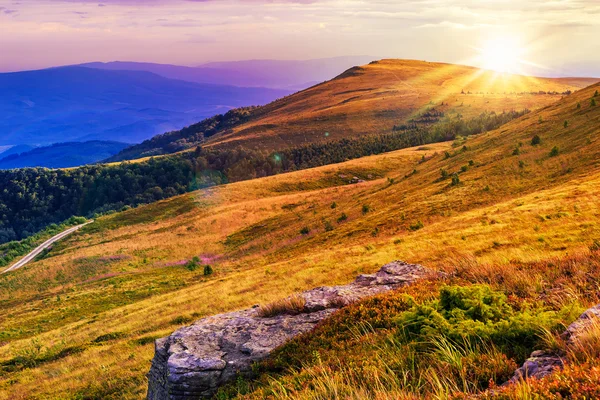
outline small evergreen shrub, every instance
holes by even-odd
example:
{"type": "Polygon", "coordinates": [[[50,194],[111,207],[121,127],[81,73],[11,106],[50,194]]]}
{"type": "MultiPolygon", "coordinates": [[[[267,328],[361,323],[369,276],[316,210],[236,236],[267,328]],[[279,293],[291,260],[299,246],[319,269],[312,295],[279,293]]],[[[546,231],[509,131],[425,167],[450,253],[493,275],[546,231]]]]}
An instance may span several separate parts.
{"type": "Polygon", "coordinates": [[[303,235],[308,235],[310,233],[310,229],[306,226],[304,227],[300,230],[300,233],[303,235]]]}
{"type": "Polygon", "coordinates": [[[193,257],[192,259],[188,261],[185,265],[185,268],[190,271],[194,271],[199,267],[200,259],[197,257],[193,257]]]}
{"type": "Polygon", "coordinates": [[[362,211],[363,215],[364,215],[370,212],[370,206],[366,204],[365,203],[362,207],[362,211]]]}
{"type": "Polygon", "coordinates": [[[424,226],[423,222],[419,220],[420,221],[415,222],[415,223],[410,225],[409,228],[412,231],[416,231],[422,229],[424,226]]]}
{"type": "Polygon", "coordinates": [[[347,220],[348,218],[346,214],[344,213],[342,213],[338,219],[337,222],[340,223],[347,220]]]}
{"type": "Polygon", "coordinates": [[[532,139],[531,141],[531,145],[534,146],[541,144],[541,139],[539,135],[535,135],[532,139]]]}
{"type": "Polygon", "coordinates": [[[456,186],[460,184],[460,179],[458,174],[456,173],[455,172],[452,176],[451,186],[456,186]]]}
{"type": "Polygon", "coordinates": [[[178,316],[170,321],[171,325],[183,325],[192,322],[192,318],[188,316],[178,316]]]}
{"type": "Polygon", "coordinates": [[[559,155],[559,148],[556,146],[554,146],[550,152],[550,157],[555,157],[559,155]]]}
{"type": "Polygon", "coordinates": [[[205,265],[203,271],[203,275],[206,276],[212,275],[214,271],[213,272],[213,268],[209,265],[205,265]]]}

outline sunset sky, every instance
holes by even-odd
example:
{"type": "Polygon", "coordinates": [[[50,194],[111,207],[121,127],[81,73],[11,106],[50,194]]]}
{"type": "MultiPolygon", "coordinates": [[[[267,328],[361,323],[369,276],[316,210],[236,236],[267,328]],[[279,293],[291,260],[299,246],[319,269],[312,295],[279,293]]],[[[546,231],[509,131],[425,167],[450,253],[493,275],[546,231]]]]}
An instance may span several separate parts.
{"type": "Polygon", "coordinates": [[[11,71],[85,62],[121,60],[196,65],[209,61],[256,59],[304,59],[351,55],[371,55],[375,58],[391,57],[483,65],[478,56],[485,44],[500,39],[517,47],[522,71],[543,75],[577,75],[600,76],[600,0],[458,0],[298,0],[294,1],[258,0],[104,0],[0,0],[0,71],[11,71]]]}

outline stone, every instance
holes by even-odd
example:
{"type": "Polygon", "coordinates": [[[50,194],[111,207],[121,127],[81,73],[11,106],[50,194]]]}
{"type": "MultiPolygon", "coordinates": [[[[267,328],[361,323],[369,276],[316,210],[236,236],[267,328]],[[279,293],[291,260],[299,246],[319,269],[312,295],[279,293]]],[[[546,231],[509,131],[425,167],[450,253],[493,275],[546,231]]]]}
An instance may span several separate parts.
{"type": "Polygon", "coordinates": [[[250,376],[253,364],[266,358],[274,350],[300,334],[310,331],[321,321],[333,314],[338,309],[361,299],[408,285],[432,273],[422,266],[395,261],[384,266],[375,274],[361,275],[353,282],[347,285],[317,288],[299,294],[306,300],[302,313],[260,317],[260,308],[254,307],[246,310],[217,315],[202,319],[189,326],[181,328],[168,337],[159,339],[155,343],[155,354],[148,376],[148,400],[187,400],[209,398],[217,392],[218,388],[240,376],[250,376]]]}
{"type": "MultiPolygon", "coordinates": [[[[562,369],[566,361],[562,355],[542,350],[532,352],[530,356],[505,385],[516,382],[522,379],[533,378],[540,379],[550,374],[558,369],[562,369]]],[[[600,305],[597,305],[585,311],[576,321],[570,325],[562,335],[568,347],[574,344],[579,336],[587,330],[592,324],[596,320],[600,319],[600,305]]]]}
{"type": "Polygon", "coordinates": [[[515,371],[515,373],[508,383],[515,383],[522,379],[533,378],[539,379],[551,374],[555,369],[564,367],[564,362],[562,357],[554,353],[541,351],[534,351],[531,355],[520,368],[515,371]]]}
{"type": "Polygon", "coordinates": [[[562,337],[567,341],[567,344],[573,344],[577,339],[577,337],[587,330],[591,325],[595,321],[600,321],[600,305],[597,305],[587,310],[575,321],[568,327],[562,337]]]}

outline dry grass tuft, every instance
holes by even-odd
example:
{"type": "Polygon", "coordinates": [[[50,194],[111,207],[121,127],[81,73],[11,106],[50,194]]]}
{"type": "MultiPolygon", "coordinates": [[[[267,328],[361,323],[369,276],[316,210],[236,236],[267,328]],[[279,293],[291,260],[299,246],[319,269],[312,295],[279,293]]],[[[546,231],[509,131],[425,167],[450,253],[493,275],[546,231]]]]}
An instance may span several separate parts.
{"type": "Polygon", "coordinates": [[[581,363],[598,359],[600,359],[600,318],[594,317],[588,324],[576,337],[572,338],[572,341],[568,347],[568,355],[571,360],[581,363]]]}
{"type": "Polygon", "coordinates": [[[301,314],[304,310],[305,305],[306,301],[304,297],[300,295],[294,295],[287,298],[279,300],[269,304],[260,307],[257,312],[260,317],[267,318],[276,316],[281,315],[294,315],[301,314]]]}

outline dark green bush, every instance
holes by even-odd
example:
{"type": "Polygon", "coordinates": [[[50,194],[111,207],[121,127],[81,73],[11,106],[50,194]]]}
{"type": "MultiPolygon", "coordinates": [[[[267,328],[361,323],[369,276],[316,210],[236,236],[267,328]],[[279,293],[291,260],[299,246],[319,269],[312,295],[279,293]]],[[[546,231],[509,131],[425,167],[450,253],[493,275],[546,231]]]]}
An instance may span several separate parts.
{"type": "Polygon", "coordinates": [[[452,176],[451,186],[456,186],[460,184],[460,179],[458,174],[456,173],[455,172],[452,176]]]}
{"type": "Polygon", "coordinates": [[[192,318],[188,316],[178,316],[170,321],[171,325],[181,325],[186,324],[192,322],[192,318]]]}
{"type": "Polygon", "coordinates": [[[415,223],[410,225],[409,228],[412,231],[416,231],[422,229],[424,226],[423,222],[419,220],[420,221],[415,222],[415,223]]]}
{"type": "Polygon", "coordinates": [[[193,257],[191,261],[190,259],[185,265],[185,268],[189,270],[190,271],[194,271],[199,267],[200,259],[197,257],[193,257]]]}
{"type": "Polygon", "coordinates": [[[113,332],[105,334],[99,336],[92,341],[95,343],[101,343],[110,341],[122,338],[126,336],[123,332],[113,332]]]}
{"type": "Polygon", "coordinates": [[[527,309],[515,310],[509,305],[505,294],[499,291],[495,291],[486,285],[473,285],[471,286],[449,286],[441,289],[439,299],[415,305],[408,311],[399,316],[396,322],[409,337],[432,338],[442,336],[458,343],[468,342],[477,343],[494,343],[503,353],[521,360],[527,357],[529,353],[540,341],[539,334],[541,328],[556,330],[561,325],[558,312],[538,310],[531,311],[527,309]]]}

